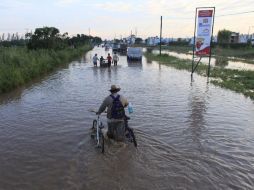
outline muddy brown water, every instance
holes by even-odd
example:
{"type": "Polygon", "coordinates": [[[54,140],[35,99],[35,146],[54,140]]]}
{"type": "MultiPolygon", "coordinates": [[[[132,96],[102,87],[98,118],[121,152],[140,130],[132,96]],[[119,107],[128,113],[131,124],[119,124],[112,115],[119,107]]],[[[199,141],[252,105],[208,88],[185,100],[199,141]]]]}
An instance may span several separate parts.
{"type": "Polygon", "coordinates": [[[107,52],[100,48],[95,48],[79,61],[76,61],[27,87],[1,97],[0,112],[0,190],[51,190],[130,189],[150,189],[192,189],[197,190],[236,189],[251,190],[254,186],[254,102],[242,95],[208,84],[205,78],[195,75],[194,82],[190,82],[190,73],[182,71],[153,62],[148,62],[144,58],[142,63],[126,63],[126,56],[120,56],[119,66],[110,68],[93,68],[91,58],[94,53],[105,56],[107,52]],[[137,149],[131,144],[122,144],[106,141],[105,154],[99,153],[90,137],[90,128],[95,115],[89,112],[89,108],[98,108],[103,98],[108,94],[108,90],[111,84],[117,84],[121,86],[121,91],[133,104],[134,112],[131,116],[130,126],[134,128],[138,143],[137,149]]]}

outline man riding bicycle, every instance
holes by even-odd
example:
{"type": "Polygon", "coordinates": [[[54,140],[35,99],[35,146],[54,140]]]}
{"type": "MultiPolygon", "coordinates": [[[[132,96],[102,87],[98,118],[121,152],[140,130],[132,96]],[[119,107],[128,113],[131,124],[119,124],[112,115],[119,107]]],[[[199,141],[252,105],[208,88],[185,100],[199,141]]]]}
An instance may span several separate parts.
{"type": "Polygon", "coordinates": [[[108,130],[107,134],[109,138],[112,138],[118,141],[123,141],[125,136],[125,131],[124,122],[125,112],[124,107],[128,106],[128,102],[127,99],[117,93],[120,91],[120,87],[115,86],[117,85],[112,85],[110,90],[109,90],[111,94],[105,98],[98,111],[96,114],[100,114],[105,111],[106,107],[107,109],[107,116],[108,130]]]}

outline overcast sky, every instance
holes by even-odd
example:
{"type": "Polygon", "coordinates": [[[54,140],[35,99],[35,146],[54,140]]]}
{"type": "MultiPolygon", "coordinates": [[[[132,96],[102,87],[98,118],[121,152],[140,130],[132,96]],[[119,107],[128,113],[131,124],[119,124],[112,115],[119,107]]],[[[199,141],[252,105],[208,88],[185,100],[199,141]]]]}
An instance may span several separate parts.
{"type": "Polygon", "coordinates": [[[214,33],[223,28],[242,33],[254,33],[254,0],[174,0],[119,0],[1,0],[0,9],[0,33],[25,33],[26,29],[33,30],[37,27],[52,26],[59,28],[61,33],[67,32],[71,34],[83,33],[87,35],[90,27],[91,35],[96,35],[104,38],[111,39],[115,37],[119,38],[121,35],[124,37],[137,30],[137,34],[143,38],[159,35],[160,20],[160,16],[163,15],[163,37],[188,37],[193,36],[195,11],[195,8],[201,6],[216,6],[215,26],[214,33]],[[237,13],[252,12],[244,14],[237,13]]]}

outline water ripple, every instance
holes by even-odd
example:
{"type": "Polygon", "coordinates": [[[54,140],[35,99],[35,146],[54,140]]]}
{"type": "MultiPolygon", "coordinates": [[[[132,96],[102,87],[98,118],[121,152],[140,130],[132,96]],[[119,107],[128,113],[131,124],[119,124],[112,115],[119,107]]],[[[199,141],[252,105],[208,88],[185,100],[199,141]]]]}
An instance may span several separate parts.
{"type": "Polygon", "coordinates": [[[126,56],[120,56],[120,66],[116,68],[93,68],[91,62],[91,58],[94,53],[107,54],[100,48],[96,48],[87,54],[82,62],[73,62],[67,67],[61,69],[29,86],[25,89],[21,89],[0,98],[0,155],[0,189],[8,190],[19,189],[64,189],[69,190],[88,189],[187,189],[217,190],[224,189],[253,189],[254,183],[254,107],[252,101],[237,93],[219,88],[207,83],[205,78],[195,75],[195,82],[191,83],[189,72],[181,71],[153,62],[148,64],[144,58],[142,64],[134,63],[126,63],[126,56]],[[129,143],[123,144],[106,140],[105,155],[101,154],[90,137],[90,128],[95,115],[89,112],[90,108],[97,109],[108,92],[109,86],[114,83],[122,87],[121,92],[132,102],[134,110],[129,123],[134,129],[138,143],[138,149],[129,143]]]}

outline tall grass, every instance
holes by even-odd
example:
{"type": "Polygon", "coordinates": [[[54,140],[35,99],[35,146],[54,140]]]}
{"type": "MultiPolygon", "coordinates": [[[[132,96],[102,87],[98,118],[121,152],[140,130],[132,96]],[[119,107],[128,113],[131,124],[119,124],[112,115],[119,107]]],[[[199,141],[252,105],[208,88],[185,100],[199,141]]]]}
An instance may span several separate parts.
{"type": "MultiPolygon", "coordinates": [[[[211,70],[210,76],[212,80],[210,81],[214,84],[243,94],[248,97],[249,97],[254,100],[254,71],[234,70],[216,67],[212,67],[211,70]]],[[[166,55],[168,54],[157,55],[150,53],[146,53],[145,56],[146,56],[148,60],[152,60],[157,61],[161,63],[166,64],[178,69],[183,70],[187,70],[191,72],[192,67],[191,60],[186,60],[180,59],[172,56],[166,55]]],[[[207,76],[207,70],[208,66],[203,64],[200,64],[197,69],[196,72],[199,74],[203,76],[207,76]]]]}
{"type": "Polygon", "coordinates": [[[80,48],[72,49],[70,48],[62,50],[57,51],[51,50],[34,50],[32,51],[25,48],[0,48],[0,94],[7,92],[28,82],[35,78],[46,74],[50,72],[60,65],[65,64],[78,57],[83,53],[92,48],[88,45],[80,48]]]}

